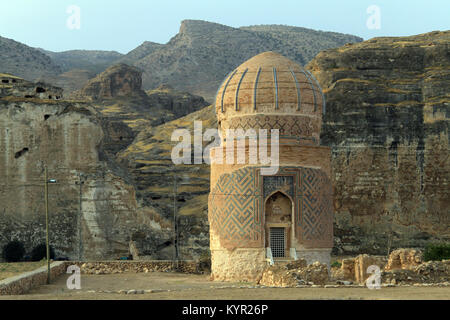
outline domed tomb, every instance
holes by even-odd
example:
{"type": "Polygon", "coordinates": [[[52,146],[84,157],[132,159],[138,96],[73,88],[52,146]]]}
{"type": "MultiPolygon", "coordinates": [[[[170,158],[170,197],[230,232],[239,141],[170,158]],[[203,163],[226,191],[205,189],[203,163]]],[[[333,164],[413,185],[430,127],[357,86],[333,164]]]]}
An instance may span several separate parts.
{"type": "Polygon", "coordinates": [[[217,91],[215,105],[220,129],[223,137],[226,129],[247,128],[258,129],[262,128],[279,129],[281,138],[288,139],[295,139],[304,144],[319,144],[322,115],[325,111],[325,100],[321,89],[314,76],[298,64],[279,54],[272,52],[264,52],[250,59],[235,69],[226,77],[217,91]]]}
{"type": "MultiPolygon", "coordinates": [[[[331,181],[331,149],[320,145],[320,134],[322,115],[325,111],[325,98],[319,85],[312,75],[296,63],[274,52],[264,52],[250,59],[231,72],[224,80],[217,92],[215,105],[221,137],[221,145],[211,149],[211,172],[208,217],[210,225],[211,279],[223,281],[258,281],[269,264],[282,264],[304,257],[309,264],[318,261],[330,265],[330,255],[333,244],[333,195],[331,181]],[[275,172],[268,174],[264,171],[268,163],[250,161],[251,148],[256,144],[240,144],[233,140],[246,142],[248,129],[267,129],[268,133],[278,128],[279,138],[276,148],[270,145],[270,153],[279,149],[275,172]],[[236,156],[231,158],[234,162],[230,163],[227,157],[229,153],[244,155],[244,161],[239,162],[236,156]],[[235,132],[233,138],[226,135],[228,129],[244,129],[235,132]]],[[[256,143],[259,149],[262,141],[260,136],[256,143]]]]}

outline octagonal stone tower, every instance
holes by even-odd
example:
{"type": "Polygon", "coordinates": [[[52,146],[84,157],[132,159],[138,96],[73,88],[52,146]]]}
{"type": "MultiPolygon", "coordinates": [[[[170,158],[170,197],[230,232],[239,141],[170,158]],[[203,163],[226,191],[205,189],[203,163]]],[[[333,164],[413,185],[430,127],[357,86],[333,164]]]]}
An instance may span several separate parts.
{"type": "MultiPolygon", "coordinates": [[[[308,263],[319,261],[329,265],[331,249],[333,245],[333,204],[331,178],[331,148],[319,146],[322,115],[325,111],[325,100],[321,88],[313,76],[296,63],[274,52],[264,52],[245,62],[229,74],[218,89],[215,104],[221,138],[221,146],[211,149],[211,189],[209,197],[210,244],[212,264],[212,279],[224,281],[258,281],[267,265],[305,258],[308,263]],[[259,130],[264,129],[279,129],[279,167],[277,173],[272,175],[261,175],[264,165],[249,161],[250,143],[232,145],[235,155],[245,155],[245,162],[227,162],[227,129],[259,130]]],[[[269,153],[275,149],[269,145],[269,153]]]]}

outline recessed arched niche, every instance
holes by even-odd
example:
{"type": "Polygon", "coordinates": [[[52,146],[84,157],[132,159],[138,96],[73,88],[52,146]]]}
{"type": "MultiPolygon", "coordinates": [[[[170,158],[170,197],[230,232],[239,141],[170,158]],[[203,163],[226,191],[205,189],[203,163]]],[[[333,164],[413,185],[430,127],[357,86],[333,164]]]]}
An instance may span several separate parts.
{"type": "Polygon", "coordinates": [[[279,191],[276,191],[265,200],[265,244],[266,248],[271,248],[272,254],[274,258],[282,258],[288,256],[291,245],[290,241],[293,216],[293,204],[291,199],[285,194],[279,191]]]}

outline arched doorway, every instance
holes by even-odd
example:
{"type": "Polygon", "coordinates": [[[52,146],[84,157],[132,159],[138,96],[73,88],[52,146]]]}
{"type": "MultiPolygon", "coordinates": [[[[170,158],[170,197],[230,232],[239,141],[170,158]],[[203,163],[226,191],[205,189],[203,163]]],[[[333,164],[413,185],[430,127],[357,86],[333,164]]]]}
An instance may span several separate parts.
{"type": "Polygon", "coordinates": [[[289,256],[292,220],[292,202],[290,198],[283,193],[278,191],[268,197],[265,203],[265,239],[266,247],[270,247],[273,258],[283,258],[289,256]]]}

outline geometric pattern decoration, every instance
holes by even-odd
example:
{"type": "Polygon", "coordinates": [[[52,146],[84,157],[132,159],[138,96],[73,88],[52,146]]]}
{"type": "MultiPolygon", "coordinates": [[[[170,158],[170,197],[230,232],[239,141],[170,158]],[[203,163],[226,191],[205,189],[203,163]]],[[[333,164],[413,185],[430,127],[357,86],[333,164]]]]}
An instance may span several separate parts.
{"type": "Polygon", "coordinates": [[[264,243],[264,204],[268,197],[276,191],[280,191],[295,199],[294,207],[295,221],[295,238],[304,246],[310,248],[331,248],[333,244],[333,198],[331,182],[325,173],[320,169],[301,167],[280,167],[277,176],[261,176],[259,167],[245,167],[237,170],[230,174],[222,174],[209,196],[209,219],[211,231],[219,237],[221,248],[260,248],[269,245],[264,243]]]}
{"type": "Polygon", "coordinates": [[[294,196],[293,176],[284,176],[276,175],[272,176],[263,176],[263,188],[264,200],[271,194],[277,191],[281,191],[286,194],[293,198],[294,196]]]}
{"type": "Polygon", "coordinates": [[[305,116],[297,116],[291,115],[287,116],[283,115],[264,115],[241,116],[222,121],[222,129],[241,129],[245,130],[252,129],[256,130],[257,133],[259,129],[267,129],[269,134],[271,129],[278,129],[281,138],[294,138],[298,139],[301,145],[314,145],[318,144],[318,132],[320,132],[320,120],[305,116]]]}
{"type": "Polygon", "coordinates": [[[209,214],[210,226],[219,237],[221,246],[226,248],[239,247],[254,248],[262,247],[261,226],[261,220],[259,214],[259,204],[260,198],[255,177],[255,169],[248,167],[234,171],[232,174],[223,174],[219,179],[209,197],[209,214]]]}
{"type": "Polygon", "coordinates": [[[301,236],[300,242],[307,247],[333,247],[333,199],[331,182],[327,176],[322,170],[309,168],[301,168],[301,197],[299,197],[300,203],[300,219],[298,224],[299,232],[301,236]]]}

